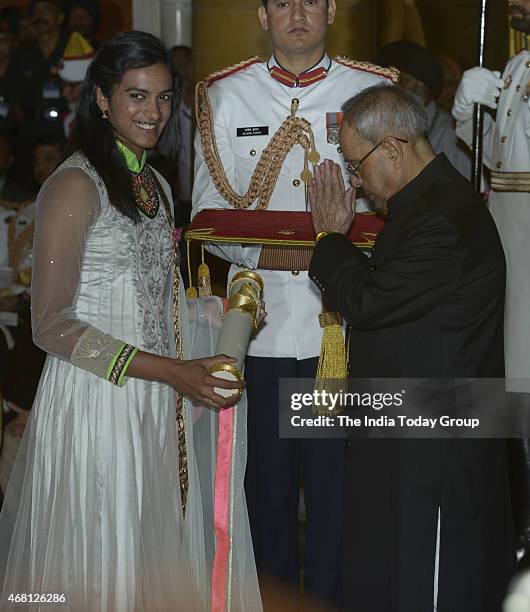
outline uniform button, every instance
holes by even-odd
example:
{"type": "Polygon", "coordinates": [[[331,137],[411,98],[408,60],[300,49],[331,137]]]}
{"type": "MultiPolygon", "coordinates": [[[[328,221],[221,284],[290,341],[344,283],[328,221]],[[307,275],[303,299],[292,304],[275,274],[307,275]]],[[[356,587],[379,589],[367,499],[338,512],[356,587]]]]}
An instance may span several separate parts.
{"type": "Polygon", "coordinates": [[[515,89],[516,92],[519,92],[521,87],[520,85],[517,85],[515,89]]]}
{"type": "Polygon", "coordinates": [[[497,169],[500,169],[502,166],[502,161],[498,161],[496,165],[497,169]]]}
{"type": "Polygon", "coordinates": [[[294,187],[296,187],[300,186],[300,181],[301,180],[295,179],[292,183],[294,187]]]}
{"type": "Polygon", "coordinates": [[[527,67],[525,68],[530,68],[530,61],[527,61],[525,65],[527,67]]]}
{"type": "Polygon", "coordinates": [[[291,273],[293,276],[297,276],[299,275],[299,271],[291,271],[291,273]]]}
{"type": "Polygon", "coordinates": [[[352,441],[348,440],[346,441],[345,442],[345,447],[348,451],[351,447],[351,442],[352,441]]]}
{"type": "Polygon", "coordinates": [[[512,115],[512,111],[510,108],[507,112],[507,116],[510,117],[512,115]]]}
{"type": "Polygon", "coordinates": [[[377,265],[376,263],[372,263],[370,266],[370,271],[376,271],[377,269],[377,265]]]}
{"type": "Polygon", "coordinates": [[[250,149],[250,155],[252,156],[256,156],[256,150],[252,149],[251,151],[250,149]]]}
{"type": "Polygon", "coordinates": [[[503,136],[501,139],[501,143],[505,143],[507,140],[507,136],[503,136]]]}
{"type": "Polygon", "coordinates": [[[337,147],[337,151],[340,155],[342,153],[342,149],[339,145],[339,147],[337,147]]]}

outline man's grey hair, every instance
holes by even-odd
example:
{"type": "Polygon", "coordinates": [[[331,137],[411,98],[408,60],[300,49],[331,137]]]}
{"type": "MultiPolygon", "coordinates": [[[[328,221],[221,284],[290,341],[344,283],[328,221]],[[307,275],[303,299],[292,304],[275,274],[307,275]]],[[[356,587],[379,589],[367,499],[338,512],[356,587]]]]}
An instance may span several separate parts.
{"type": "Polygon", "coordinates": [[[363,139],[375,145],[386,137],[391,136],[404,139],[412,142],[427,135],[428,119],[423,105],[420,99],[413,94],[399,86],[385,85],[376,85],[368,88],[346,101],[342,107],[344,119],[353,130],[363,139]]]}

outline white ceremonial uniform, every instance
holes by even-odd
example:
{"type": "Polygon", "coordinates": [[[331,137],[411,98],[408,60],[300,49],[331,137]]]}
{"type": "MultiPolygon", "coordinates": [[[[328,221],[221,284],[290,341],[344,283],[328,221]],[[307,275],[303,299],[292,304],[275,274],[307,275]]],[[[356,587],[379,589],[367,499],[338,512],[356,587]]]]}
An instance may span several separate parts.
{"type": "MultiPolygon", "coordinates": [[[[506,377],[512,379],[530,379],[530,187],[528,192],[505,192],[493,191],[488,206],[496,222],[506,256],[507,276],[505,316],[505,355],[506,377]]],[[[530,52],[522,51],[507,63],[503,76],[505,87],[499,98],[495,122],[487,112],[484,117],[483,161],[486,166],[495,172],[530,172],[530,52]]],[[[457,125],[457,134],[470,146],[472,141],[472,119],[457,125]]],[[[530,391],[528,384],[513,382],[511,391],[530,391]]]]}
{"type": "MultiPolygon", "coordinates": [[[[349,184],[346,166],[338,143],[328,143],[327,114],[340,112],[342,104],[365,88],[390,81],[372,72],[352,68],[331,60],[326,54],[320,63],[310,70],[322,67],[329,71],[324,79],[304,87],[290,87],[281,83],[270,75],[268,68],[277,64],[273,55],[268,63],[256,63],[213,82],[208,91],[211,102],[216,144],[228,181],[236,192],[243,194],[247,191],[252,174],[263,151],[276,131],[291,112],[291,104],[294,98],[300,100],[296,116],[310,121],[314,134],[316,150],[320,153],[320,160],[329,159],[342,165],[345,183],[349,184]]],[[[322,334],[318,319],[321,306],[320,291],[310,280],[306,271],[297,272],[259,270],[265,284],[264,297],[268,314],[265,322],[249,345],[248,355],[256,357],[294,358],[301,360],[319,356],[322,334]]],[[[307,211],[304,184],[299,177],[304,165],[304,152],[301,146],[295,146],[286,157],[267,210],[307,211]]],[[[192,217],[203,209],[230,208],[213,184],[203,157],[199,135],[195,136],[195,175],[192,217]]],[[[230,272],[231,277],[240,267],[257,268],[261,247],[234,245],[209,245],[211,252],[233,263],[230,272]]]]}

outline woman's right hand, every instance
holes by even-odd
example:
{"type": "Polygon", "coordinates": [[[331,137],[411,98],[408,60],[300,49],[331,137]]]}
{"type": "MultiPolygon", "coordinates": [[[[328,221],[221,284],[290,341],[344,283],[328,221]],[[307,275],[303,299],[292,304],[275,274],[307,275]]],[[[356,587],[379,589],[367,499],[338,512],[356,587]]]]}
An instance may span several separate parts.
{"type": "Polygon", "coordinates": [[[214,377],[208,369],[218,363],[235,363],[236,360],[225,355],[217,355],[217,356],[192,360],[172,360],[165,377],[168,383],[179,392],[188,397],[195,403],[218,408],[234,405],[239,399],[239,392],[245,384],[241,381],[230,381],[214,377]],[[215,393],[214,387],[233,390],[234,394],[227,398],[215,393]]]}
{"type": "Polygon", "coordinates": [[[195,403],[217,408],[233,405],[239,400],[239,392],[244,386],[244,382],[240,381],[233,382],[215,377],[210,373],[209,368],[219,363],[236,363],[235,359],[226,355],[222,355],[192,360],[180,360],[159,356],[139,350],[132,360],[126,372],[126,377],[140,378],[146,380],[157,380],[170,385],[178,392],[188,397],[195,403]],[[214,387],[233,390],[234,394],[227,398],[221,396],[214,392],[214,387]]]}

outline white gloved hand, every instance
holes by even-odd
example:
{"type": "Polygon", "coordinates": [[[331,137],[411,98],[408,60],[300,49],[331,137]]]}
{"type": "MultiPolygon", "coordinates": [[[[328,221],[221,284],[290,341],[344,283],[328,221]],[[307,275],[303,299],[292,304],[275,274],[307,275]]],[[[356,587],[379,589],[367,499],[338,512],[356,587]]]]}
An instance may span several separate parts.
{"type": "Polygon", "coordinates": [[[513,580],[508,590],[508,594],[504,602],[503,607],[503,612],[530,612],[530,575],[527,569],[524,573],[517,575],[513,580]]]}
{"type": "Polygon", "coordinates": [[[473,104],[481,104],[493,109],[497,108],[497,99],[501,91],[504,87],[504,82],[500,77],[500,71],[491,71],[487,69],[479,67],[474,67],[464,72],[462,79],[456,91],[452,114],[455,119],[462,122],[471,118],[473,114],[473,104]]]}

